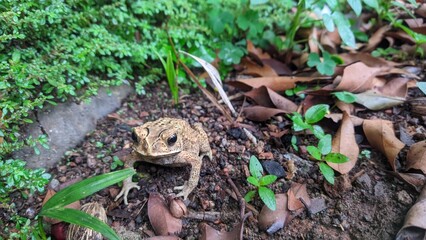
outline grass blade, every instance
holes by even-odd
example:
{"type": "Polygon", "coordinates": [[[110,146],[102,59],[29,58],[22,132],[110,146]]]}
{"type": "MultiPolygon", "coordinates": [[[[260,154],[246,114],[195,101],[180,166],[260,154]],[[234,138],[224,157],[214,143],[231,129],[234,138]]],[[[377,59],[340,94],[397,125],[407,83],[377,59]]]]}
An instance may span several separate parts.
{"type": "Polygon", "coordinates": [[[117,183],[135,174],[136,173],[134,169],[129,168],[121,170],[100,175],[89,178],[74,184],[63,189],[50,198],[44,205],[40,213],[41,214],[50,210],[50,209],[63,207],[71,203],[88,196],[113,184],[117,183]]]}

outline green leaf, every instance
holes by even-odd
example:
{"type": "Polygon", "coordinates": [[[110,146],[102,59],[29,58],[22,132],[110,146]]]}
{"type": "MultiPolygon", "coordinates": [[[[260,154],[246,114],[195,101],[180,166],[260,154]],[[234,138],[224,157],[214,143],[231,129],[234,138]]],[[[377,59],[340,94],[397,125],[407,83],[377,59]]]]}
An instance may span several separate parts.
{"type": "Polygon", "coordinates": [[[314,135],[317,139],[322,139],[325,135],[324,130],[318,125],[314,125],[312,129],[314,130],[312,131],[314,135]]]}
{"type": "Polygon", "coordinates": [[[355,41],[355,37],[351,29],[350,23],[343,13],[335,11],[332,15],[332,17],[336,26],[337,26],[338,32],[344,43],[349,46],[355,48],[356,46],[355,41]]]}
{"type": "Polygon", "coordinates": [[[322,173],[325,178],[330,184],[334,185],[334,170],[329,166],[326,163],[322,162],[320,163],[319,164],[320,172],[322,173]]]}
{"type": "Polygon", "coordinates": [[[249,168],[251,175],[257,179],[261,178],[263,174],[263,168],[261,164],[257,158],[257,157],[253,155],[250,157],[249,168]]]}
{"type": "Polygon", "coordinates": [[[336,66],[336,63],[328,52],[324,51],[323,52],[323,59],[322,61],[317,53],[310,53],[308,57],[308,63],[307,61],[308,66],[312,67],[315,66],[320,73],[324,75],[332,75],[334,74],[334,70],[336,66]]]}
{"type": "Polygon", "coordinates": [[[317,122],[323,119],[326,114],[328,114],[329,110],[329,106],[325,104],[319,104],[311,107],[306,111],[305,115],[306,123],[312,124],[317,122]]]}
{"type": "Polygon", "coordinates": [[[310,145],[311,146],[307,146],[307,148],[306,148],[309,154],[313,157],[318,160],[322,160],[322,156],[320,151],[317,147],[310,145]]]}
{"type": "Polygon", "coordinates": [[[326,26],[327,31],[332,32],[335,30],[334,23],[332,17],[328,14],[323,14],[323,21],[325,28],[326,26]]]}
{"type": "Polygon", "coordinates": [[[334,10],[337,6],[338,4],[337,0],[326,0],[327,5],[331,8],[330,9],[334,10]]]}
{"type": "Polygon", "coordinates": [[[426,82],[417,82],[416,86],[417,84],[417,86],[423,93],[424,94],[426,95],[426,82]]]}
{"type": "Polygon", "coordinates": [[[234,19],[233,15],[230,12],[217,9],[213,9],[208,15],[209,15],[208,19],[208,23],[215,34],[219,34],[222,33],[227,25],[231,25],[234,19]]]}
{"type": "Polygon", "coordinates": [[[303,119],[303,117],[298,113],[296,112],[290,117],[293,123],[293,129],[296,131],[300,131],[311,128],[311,125],[306,123],[303,119]]]}
{"type": "Polygon", "coordinates": [[[244,197],[244,199],[247,203],[248,202],[252,201],[256,194],[256,191],[254,190],[252,190],[248,192],[247,193],[244,197]]]}
{"type": "Polygon", "coordinates": [[[260,184],[257,178],[253,177],[254,176],[249,176],[247,179],[248,182],[257,187],[261,186],[260,185],[260,184]]]}
{"type": "Polygon", "coordinates": [[[261,186],[258,191],[261,199],[265,204],[267,207],[273,211],[277,210],[276,209],[276,202],[275,195],[273,191],[266,187],[261,186]]]}
{"type": "Polygon", "coordinates": [[[376,10],[377,14],[378,13],[380,12],[379,5],[378,1],[376,0],[363,0],[364,3],[368,6],[376,10]]]}
{"type": "Polygon", "coordinates": [[[331,93],[335,96],[341,101],[347,103],[354,103],[356,100],[356,95],[350,92],[344,91],[340,91],[342,92],[337,92],[331,93]]]}
{"type": "Polygon", "coordinates": [[[266,175],[262,177],[261,177],[259,182],[261,186],[265,186],[273,183],[277,180],[277,176],[273,175],[266,175]]]}
{"type": "Polygon", "coordinates": [[[361,14],[362,10],[362,5],[361,0],[348,0],[348,3],[354,11],[357,16],[359,16],[361,14]]]}
{"type": "Polygon", "coordinates": [[[291,138],[291,144],[293,148],[297,151],[299,150],[297,144],[297,138],[294,134],[291,138]]]}
{"type": "Polygon", "coordinates": [[[121,170],[100,175],[88,178],[77,183],[71,185],[63,189],[50,198],[44,205],[40,213],[43,213],[52,209],[57,209],[65,206],[71,203],[84,198],[90,195],[111,185],[119,182],[129,177],[130,177],[136,173],[134,169],[129,168],[121,170]]]}
{"type": "Polygon", "coordinates": [[[120,239],[118,235],[106,224],[97,218],[90,215],[84,212],[75,209],[65,208],[59,208],[57,209],[51,209],[47,211],[41,212],[40,215],[64,221],[69,223],[74,224],[92,229],[100,233],[105,237],[109,239],[118,240],[120,239]]]}
{"type": "Polygon", "coordinates": [[[270,1],[268,0],[250,0],[250,6],[253,6],[267,3],[268,2],[270,1]]]}
{"type": "Polygon", "coordinates": [[[229,65],[236,64],[240,63],[241,58],[243,57],[245,53],[244,52],[241,47],[239,47],[235,46],[231,43],[228,42],[224,44],[223,45],[221,49],[218,54],[219,58],[222,60],[225,65],[229,65]]]}
{"type": "Polygon", "coordinates": [[[239,15],[236,21],[237,24],[239,28],[245,31],[246,30],[253,24],[257,22],[258,20],[258,14],[256,11],[252,10],[249,10],[239,15]]]}
{"type": "Polygon", "coordinates": [[[330,153],[332,149],[332,136],[330,134],[326,134],[323,138],[321,138],[318,144],[318,147],[322,155],[325,155],[330,153]]]}
{"type": "Polygon", "coordinates": [[[315,53],[313,52],[308,55],[308,60],[307,65],[310,67],[314,67],[321,63],[320,57],[318,53],[315,53]]]}
{"type": "Polygon", "coordinates": [[[340,153],[329,153],[324,157],[325,161],[339,164],[340,163],[344,163],[349,161],[348,157],[340,153]]]}

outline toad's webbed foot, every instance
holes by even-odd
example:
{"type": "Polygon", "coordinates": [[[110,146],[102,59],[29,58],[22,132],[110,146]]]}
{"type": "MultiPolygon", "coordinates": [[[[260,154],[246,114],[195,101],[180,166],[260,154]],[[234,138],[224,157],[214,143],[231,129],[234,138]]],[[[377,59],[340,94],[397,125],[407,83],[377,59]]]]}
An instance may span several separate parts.
{"type": "Polygon", "coordinates": [[[132,178],[130,177],[123,181],[123,186],[120,192],[116,197],[114,201],[117,201],[122,195],[124,200],[125,205],[128,205],[127,197],[130,190],[134,188],[138,189],[139,191],[140,187],[139,187],[136,182],[132,182],[132,178]]]}

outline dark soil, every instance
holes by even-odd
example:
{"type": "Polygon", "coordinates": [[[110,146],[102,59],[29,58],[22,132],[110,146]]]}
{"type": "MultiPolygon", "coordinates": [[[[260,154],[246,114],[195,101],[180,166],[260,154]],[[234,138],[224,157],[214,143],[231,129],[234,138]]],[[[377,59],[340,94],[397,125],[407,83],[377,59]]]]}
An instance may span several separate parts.
{"type": "MultiPolygon", "coordinates": [[[[182,96],[179,106],[172,106],[166,86],[148,87],[146,96],[130,96],[115,113],[98,122],[96,130],[89,134],[80,146],[70,151],[59,166],[52,170],[53,177],[62,184],[67,184],[99,174],[109,172],[114,156],[121,158],[131,150],[131,127],[166,116],[187,119],[190,123],[201,122],[208,135],[213,154],[213,161],[204,159],[199,184],[189,197],[190,202],[188,208],[196,212],[212,211],[221,212],[220,222],[207,224],[219,230],[228,231],[240,222],[240,207],[238,201],[231,197],[231,187],[226,180],[227,171],[242,195],[253,189],[247,182],[249,157],[253,155],[275,161],[288,170],[288,161],[284,154],[295,153],[300,159],[293,159],[297,170],[292,179],[280,178],[273,186],[274,193],[286,193],[292,182],[306,183],[309,196],[325,203],[324,209],[314,214],[304,211],[287,224],[284,228],[272,235],[260,230],[255,215],[247,219],[244,228],[244,239],[393,239],[401,226],[406,213],[416,199],[418,194],[413,188],[393,177],[385,157],[369,147],[365,140],[360,145],[361,150],[368,149],[372,156],[359,159],[355,168],[346,176],[338,176],[334,187],[326,183],[316,164],[309,160],[307,154],[294,152],[290,147],[287,135],[279,138],[270,136],[270,131],[290,130],[290,122],[283,117],[279,117],[264,123],[257,123],[242,119],[242,123],[247,125],[259,142],[255,146],[240,129],[228,122],[216,108],[200,93],[193,93],[189,96],[182,96]]],[[[120,189],[117,185],[102,190],[82,202],[97,201],[106,208],[110,224],[117,229],[127,230],[145,238],[154,233],[148,219],[146,203],[150,192],[159,192],[165,196],[173,192],[173,186],[182,185],[189,176],[189,168],[169,168],[140,162],[137,167],[140,190],[132,190],[129,195],[129,205],[125,206],[121,199],[117,202],[113,201],[120,189]]],[[[407,122],[404,114],[408,113],[407,106],[402,106],[391,111],[376,113],[395,122],[395,130],[402,121],[407,127],[425,123],[420,119],[407,122]],[[400,114],[392,114],[397,110],[400,114]]],[[[198,239],[201,234],[198,220],[186,219],[180,237],[184,239],[198,239]]],[[[263,203],[258,199],[251,203],[259,212],[263,203]]],[[[239,110],[244,102],[242,98],[232,101],[239,110]]],[[[309,136],[298,144],[302,147],[309,145],[309,136]]],[[[40,205],[41,198],[33,200],[40,205]]],[[[28,208],[22,206],[22,211],[28,208]]]]}

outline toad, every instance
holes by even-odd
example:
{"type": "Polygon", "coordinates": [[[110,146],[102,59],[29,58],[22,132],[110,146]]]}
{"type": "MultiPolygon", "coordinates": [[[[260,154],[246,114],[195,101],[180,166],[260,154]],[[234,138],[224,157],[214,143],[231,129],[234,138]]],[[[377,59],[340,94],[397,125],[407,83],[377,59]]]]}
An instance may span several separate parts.
{"type": "MultiPolygon", "coordinates": [[[[185,120],[173,118],[160,118],[158,120],[146,123],[133,129],[132,138],[134,142],[132,153],[127,156],[125,162],[125,167],[132,168],[136,161],[142,161],[164,166],[179,167],[189,165],[191,166],[189,181],[185,181],[184,185],[175,187],[174,190],[182,190],[177,194],[177,198],[181,196],[186,200],[188,196],[198,184],[200,171],[203,157],[207,156],[211,161],[212,157],[212,152],[209,143],[207,134],[203,129],[201,123],[196,123],[192,126],[185,120]]],[[[123,181],[123,186],[120,192],[115,199],[116,202],[122,195],[127,206],[127,198],[128,192],[133,188],[141,189],[135,182],[132,182],[131,176],[123,181]]]]}

